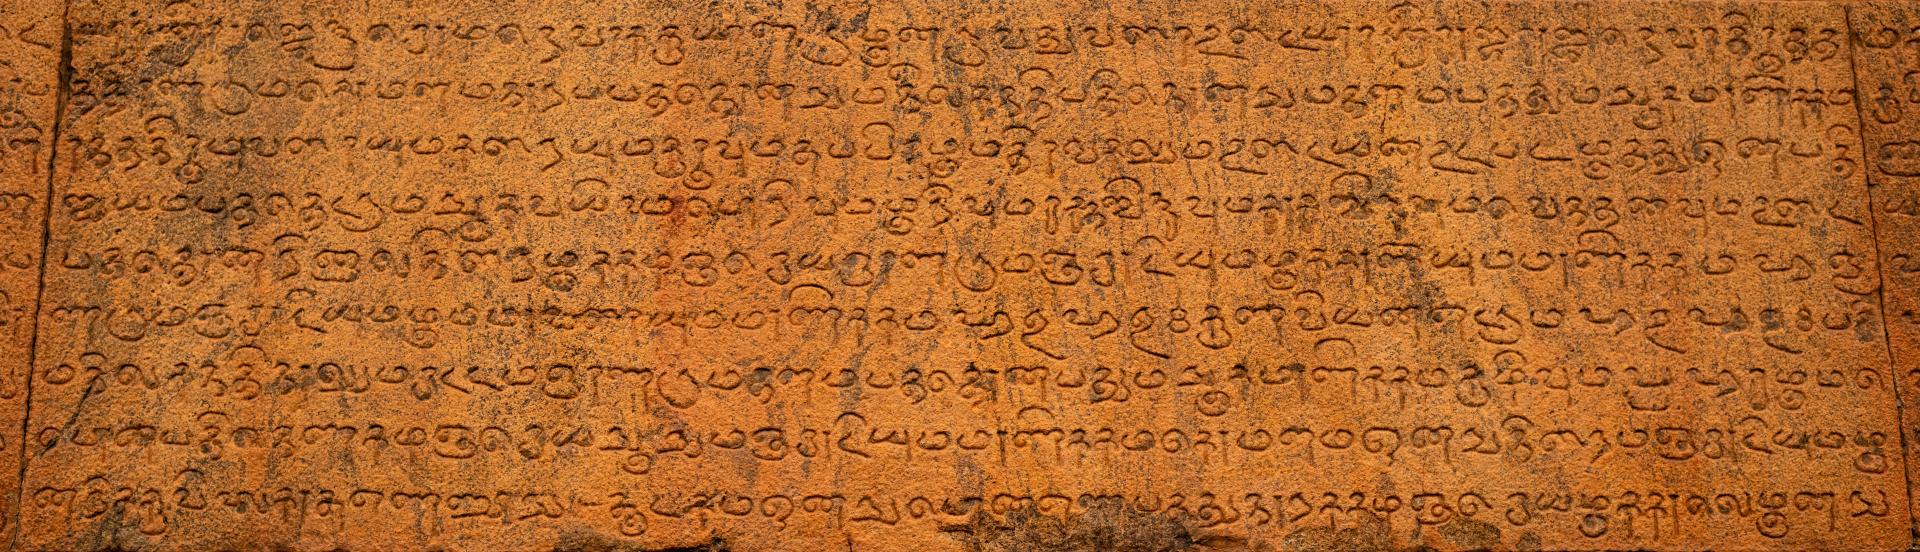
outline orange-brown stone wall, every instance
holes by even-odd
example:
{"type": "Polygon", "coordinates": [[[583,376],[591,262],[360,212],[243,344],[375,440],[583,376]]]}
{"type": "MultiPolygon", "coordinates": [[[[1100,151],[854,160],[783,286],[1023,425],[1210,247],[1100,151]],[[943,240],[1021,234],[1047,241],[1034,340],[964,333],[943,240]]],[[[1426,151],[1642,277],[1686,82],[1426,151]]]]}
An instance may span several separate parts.
{"type": "Polygon", "coordinates": [[[1906,550],[1916,542],[1920,375],[1920,4],[1886,1],[1648,1],[858,2],[0,0],[0,522],[11,550],[1095,551],[1594,550],[1906,550]]]}

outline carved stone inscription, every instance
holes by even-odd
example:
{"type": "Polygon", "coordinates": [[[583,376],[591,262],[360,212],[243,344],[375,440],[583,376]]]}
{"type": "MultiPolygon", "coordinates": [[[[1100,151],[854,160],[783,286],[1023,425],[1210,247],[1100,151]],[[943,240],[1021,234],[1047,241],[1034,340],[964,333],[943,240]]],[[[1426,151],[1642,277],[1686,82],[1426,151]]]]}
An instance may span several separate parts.
{"type": "Polygon", "coordinates": [[[896,3],[407,2],[75,0],[64,6],[18,1],[0,11],[0,193],[0,444],[14,548],[26,550],[1321,550],[1906,549],[1913,538],[1912,476],[1920,363],[1920,8],[1895,2],[1314,2],[896,3]]]}
{"type": "Polygon", "coordinates": [[[27,392],[44,239],[51,154],[55,146],[58,95],[58,71],[63,34],[61,6],[57,3],[0,2],[0,537],[10,542],[18,536],[21,462],[23,452],[21,434],[28,401],[27,392]]]}
{"type": "MultiPolygon", "coordinates": [[[[1920,395],[1920,217],[1920,162],[1920,108],[1920,5],[1890,2],[1852,5],[1848,16],[1859,36],[1854,46],[1863,134],[1866,140],[1867,181],[1873,202],[1871,217],[1877,229],[1888,345],[1893,358],[1892,371],[1907,402],[1920,395]]],[[[1916,468],[1912,448],[1920,436],[1920,410],[1907,403],[1902,412],[1903,441],[1907,446],[1909,481],[1916,468]]]]}

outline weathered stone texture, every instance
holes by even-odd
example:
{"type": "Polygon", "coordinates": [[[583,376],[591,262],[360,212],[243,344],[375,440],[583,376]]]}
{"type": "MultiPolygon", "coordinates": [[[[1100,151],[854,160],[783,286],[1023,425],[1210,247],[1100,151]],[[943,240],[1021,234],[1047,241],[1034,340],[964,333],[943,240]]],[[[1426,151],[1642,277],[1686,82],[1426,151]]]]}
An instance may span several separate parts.
{"type": "Polygon", "coordinates": [[[0,214],[3,370],[0,473],[20,487],[14,548],[25,550],[1733,550],[1903,550],[1914,542],[1913,480],[1920,356],[1920,6],[1895,2],[1366,2],[842,3],[74,1],[64,6],[14,0],[5,10],[5,212],[0,214]]]}
{"type": "Polygon", "coordinates": [[[18,530],[23,423],[28,407],[27,389],[31,364],[45,228],[51,154],[55,148],[63,15],[60,3],[0,2],[0,537],[12,541],[18,530]]]}

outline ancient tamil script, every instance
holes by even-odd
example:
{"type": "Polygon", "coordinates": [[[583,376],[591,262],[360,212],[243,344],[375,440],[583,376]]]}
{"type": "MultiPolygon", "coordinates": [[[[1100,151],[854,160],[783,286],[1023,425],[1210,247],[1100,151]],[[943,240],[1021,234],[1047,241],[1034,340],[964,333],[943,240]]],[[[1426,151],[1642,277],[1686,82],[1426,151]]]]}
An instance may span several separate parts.
{"type": "Polygon", "coordinates": [[[0,541],[10,550],[882,551],[1909,550],[1916,542],[1920,377],[1920,4],[1888,1],[1610,1],[900,2],[0,0],[0,541]]]}

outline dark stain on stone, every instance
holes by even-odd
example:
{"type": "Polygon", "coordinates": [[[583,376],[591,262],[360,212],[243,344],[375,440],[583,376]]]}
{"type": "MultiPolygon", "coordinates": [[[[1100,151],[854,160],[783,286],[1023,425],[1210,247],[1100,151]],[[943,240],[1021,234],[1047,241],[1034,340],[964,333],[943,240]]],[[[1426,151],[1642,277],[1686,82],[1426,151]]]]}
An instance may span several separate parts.
{"type": "Polygon", "coordinates": [[[1519,552],[1533,552],[1543,550],[1543,543],[1541,537],[1536,533],[1529,531],[1520,535],[1516,542],[1514,549],[1519,552]]]}
{"type": "MultiPolygon", "coordinates": [[[[1367,515],[1354,527],[1336,529],[1328,527],[1308,527],[1293,532],[1282,539],[1281,550],[1302,552],[1403,552],[1435,550],[1434,545],[1446,550],[1471,551],[1503,550],[1501,530],[1492,523],[1470,519],[1457,519],[1430,529],[1439,537],[1439,542],[1416,543],[1406,547],[1396,547],[1388,526],[1383,519],[1367,515]]],[[[1522,535],[1518,549],[1525,549],[1527,538],[1532,537],[1534,550],[1538,550],[1539,540],[1537,535],[1522,535]]]]}
{"type": "Polygon", "coordinates": [[[1331,527],[1309,527],[1296,530],[1282,539],[1282,549],[1301,552],[1390,552],[1394,550],[1388,527],[1384,520],[1373,516],[1362,516],[1359,524],[1354,527],[1336,529],[1331,527]]]}
{"type": "Polygon", "coordinates": [[[1190,520],[1138,511],[1119,503],[1102,503],[1089,507],[1086,511],[1064,516],[1041,513],[1033,506],[1011,511],[1000,517],[977,512],[968,524],[943,526],[941,532],[961,542],[972,552],[1164,552],[1253,550],[1244,539],[1221,536],[1207,536],[1193,527],[1190,520]]]}
{"type": "Polygon", "coordinates": [[[1501,530],[1496,526],[1485,521],[1461,518],[1437,527],[1436,530],[1454,549],[1466,551],[1492,550],[1501,548],[1501,530]]]}
{"type": "Polygon", "coordinates": [[[649,547],[627,542],[598,533],[582,531],[573,531],[561,534],[553,548],[553,552],[729,552],[730,548],[722,537],[716,536],[703,543],[679,546],[649,547]]]}

